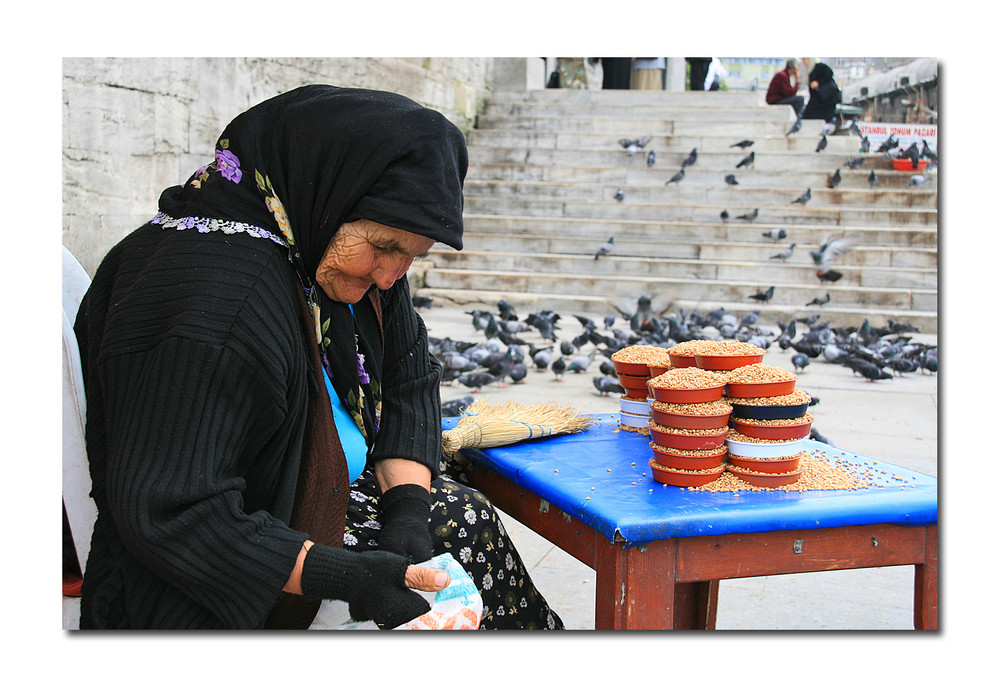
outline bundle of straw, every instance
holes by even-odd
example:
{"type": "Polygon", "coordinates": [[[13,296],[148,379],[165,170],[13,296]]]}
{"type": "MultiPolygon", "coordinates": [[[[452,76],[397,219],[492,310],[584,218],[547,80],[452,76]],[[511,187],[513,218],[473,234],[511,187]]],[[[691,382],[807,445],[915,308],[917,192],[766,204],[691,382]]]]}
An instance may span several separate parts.
{"type": "Polygon", "coordinates": [[[464,410],[455,428],[443,432],[443,452],[453,458],[462,448],[486,448],[507,445],[530,439],[579,432],[598,421],[590,417],[579,415],[576,410],[553,403],[528,406],[513,402],[507,402],[501,405],[489,405],[488,399],[483,398],[478,400],[464,410]]]}

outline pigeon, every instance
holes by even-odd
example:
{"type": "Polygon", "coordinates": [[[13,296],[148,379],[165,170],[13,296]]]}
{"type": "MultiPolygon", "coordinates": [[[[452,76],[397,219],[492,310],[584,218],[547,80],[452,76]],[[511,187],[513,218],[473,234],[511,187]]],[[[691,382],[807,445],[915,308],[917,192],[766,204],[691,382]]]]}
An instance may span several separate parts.
{"type": "Polygon", "coordinates": [[[720,217],[723,222],[728,222],[730,216],[727,210],[723,210],[720,214],[720,217]]]}
{"type": "Polygon", "coordinates": [[[781,251],[777,254],[769,257],[769,259],[779,259],[783,263],[787,262],[788,259],[792,256],[796,243],[792,243],[789,247],[781,251]]]}
{"type": "Polygon", "coordinates": [[[652,168],[655,164],[656,160],[656,156],[654,151],[651,149],[647,155],[646,162],[647,167],[652,168]]]}
{"type": "Polygon", "coordinates": [[[889,151],[898,146],[898,140],[893,133],[877,148],[876,152],[880,153],[884,153],[889,151]]]}
{"type": "Polygon", "coordinates": [[[860,169],[863,165],[865,161],[865,157],[858,157],[850,159],[847,163],[848,168],[854,170],[860,169]]]}
{"type": "Polygon", "coordinates": [[[628,156],[632,156],[637,153],[639,149],[644,148],[646,144],[650,141],[651,137],[647,136],[644,136],[638,139],[621,139],[618,141],[621,146],[626,149],[628,156]]]}
{"type": "Polygon", "coordinates": [[[920,152],[921,158],[929,159],[931,164],[936,165],[937,163],[937,157],[933,150],[931,150],[926,140],[921,138],[922,145],[921,154],[920,152]]]}
{"type": "Polygon", "coordinates": [[[738,185],[738,181],[736,179],[735,175],[729,174],[724,178],[726,185],[733,186],[738,185]]]}
{"type": "Polygon", "coordinates": [[[808,203],[811,198],[811,188],[808,188],[806,192],[790,203],[793,204],[799,204],[804,206],[808,203]]]}
{"type": "Polygon", "coordinates": [[[843,274],[834,269],[830,269],[825,271],[817,271],[816,274],[820,282],[835,282],[842,278],[843,274]]]}
{"type": "MultiPolygon", "coordinates": [[[[501,298],[497,303],[497,307],[501,318],[506,321],[517,321],[518,319],[515,307],[505,300],[501,298]]],[[[526,331],[526,329],[522,329],[518,331],[526,331]]]]}
{"type": "Polygon", "coordinates": [[[814,305],[821,306],[829,302],[830,300],[830,294],[826,293],[824,297],[817,297],[813,298],[810,302],[806,303],[806,306],[814,305]]]}
{"type": "Polygon", "coordinates": [[[666,185],[677,182],[678,183],[684,178],[685,172],[683,168],[672,176],[665,184],[666,185]]]}
{"type": "Polygon", "coordinates": [[[796,121],[794,123],[790,128],[784,135],[788,136],[798,132],[802,126],[802,121],[801,117],[797,117],[796,121]]]}
{"type": "Polygon", "coordinates": [[[874,170],[872,170],[869,175],[867,180],[868,184],[871,188],[876,188],[879,184],[879,180],[874,170]]]}
{"type": "Polygon", "coordinates": [[[606,375],[593,377],[593,384],[601,396],[606,396],[610,393],[615,393],[619,395],[624,394],[624,389],[618,382],[617,377],[606,375]]]}
{"type": "Polygon", "coordinates": [[[636,313],[630,319],[630,326],[633,331],[637,333],[646,328],[652,322],[652,299],[647,295],[644,294],[638,298],[636,313]]]}
{"type": "Polygon", "coordinates": [[[579,374],[586,371],[593,359],[590,355],[582,354],[584,355],[578,355],[572,358],[566,366],[566,370],[579,374]]]}
{"type": "Polygon", "coordinates": [[[614,247],[614,236],[612,236],[601,246],[595,254],[594,259],[596,260],[603,256],[607,256],[611,254],[614,247]]]}
{"type": "Polygon", "coordinates": [[[549,347],[543,348],[535,352],[531,357],[534,364],[539,371],[545,370],[551,362],[553,350],[551,346],[549,347]]]}
{"type": "Polygon", "coordinates": [[[832,445],[828,439],[817,431],[815,428],[811,427],[810,430],[809,439],[825,444],[832,445]]]}
{"type": "Polygon", "coordinates": [[[697,148],[693,148],[692,150],[684,160],[681,166],[682,169],[695,164],[698,155],[697,148]]]}
{"type": "Polygon", "coordinates": [[[860,146],[860,152],[866,153],[870,152],[870,141],[868,136],[864,136],[861,141],[860,146]]]}
{"type": "Polygon", "coordinates": [[[836,131],[837,127],[835,120],[830,120],[824,123],[823,131],[823,135],[832,135],[836,131]]]}
{"type": "Polygon", "coordinates": [[[852,120],[848,128],[850,134],[855,135],[861,137],[863,134],[860,128],[855,120],[852,120]]]}
{"type": "Polygon", "coordinates": [[[837,187],[840,183],[842,179],[839,167],[833,175],[828,178],[828,187],[832,189],[837,187]]]}
{"type": "Polygon", "coordinates": [[[738,147],[742,149],[740,150],[745,150],[753,145],[754,141],[745,139],[728,147],[738,147]]]}
{"type": "Polygon", "coordinates": [[[810,362],[809,356],[803,353],[798,353],[798,352],[792,355],[791,360],[796,373],[801,372],[810,362]]]}
{"type": "Polygon", "coordinates": [[[413,295],[411,299],[414,308],[417,309],[429,308],[432,307],[432,298],[423,296],[413,295]]]}
{"type": "Polygon", "coordinates": [[[743,215],[738,216],[737,219],[743,220],[752,223],[759,215],[759,208],[755,208],[752,213],[748,213],[743,215]]]}
{"type": "Polygon", "coordinates": [[[821,135],[821,136],[817,146],[815,152],[818,153],[825,149],[827,146],[827,138],[825,134],[821,135]]]}
{"type": "Polygon", "coordinates": [[[618,187],[614,196],[614,199],[619,202],[622,202],[626,196],[623,190],[619,187],[618,187]]]}
{"type": "Polygon", "coordinates": [[[566,362],[564,358],[560,357],[552,361],[550,367],[555,377],[555,382],[561,382],[563,381],[562,377],[566,369],[566,362]]]}
{"type": "Polygon", "coordinates": [[[917,186],[918,187],[922,185],[927,181],[927,177],[923,176],[924,175],[914,174],[910,179],[908,186],[912,187],[917,186]]]}
{"type": "Polygon", "coordinates": [[[442,417],[454,417],[460,415],[462,411],[474,402],[474,397],[469,394],[464,397],[441,403],[441,413],[442,417]]]}
{"type": "Polygon", "coordinates": [[[757,321],[761,312],[759,309],[751,312],[744,316],[740,322],[738,326],[739,330],[753,326],[757,321]]]}
{"type": "Polygon", "coordinates": [[[785,239],[787,236],[787,231],[784,229],[773,229],[766,232],[763,232],[763,236],[770,239],[775,242],[785,239]]]}
{"type": "Polygon", "coordinates": [[[775,287],[771,286],[766,291],[758,292],[748,297],[762,303],[767,303],[772,299],[774,292],[775,287]]]}
{"type": "Polygon", "coordinates": [[[755,159],[755,153],[751,152],[739,162],[736,166],[737,169],[744,167],[752,167],[754,163],[755,159]]]}
{"type": "Polygon", "coordinates": [[[487,372],[471,372],[462,375],[457,379],[461,384],[471,389],[473,393],[479,393],[480,389],[484,386],[498,381],[497,377],[487,372]]]}
{"type": "Polygon", "coordinates": [[[821,244],[818,250],[810,252],[815,264],[820,271],[829,271],[833,258],[837,256],[845,253],[851,249],[853,245],[853,240],[847,237],[843,237],[836,239],[832,239],[828,236],[821,244]]]}

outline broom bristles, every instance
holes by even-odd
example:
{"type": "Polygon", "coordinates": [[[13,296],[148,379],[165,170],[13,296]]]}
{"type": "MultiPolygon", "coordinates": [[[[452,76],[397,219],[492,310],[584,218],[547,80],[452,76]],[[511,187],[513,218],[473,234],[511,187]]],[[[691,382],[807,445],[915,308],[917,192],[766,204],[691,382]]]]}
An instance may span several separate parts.
{"type": "Polygon", "coordinates": [[[476,401],[465,410],[455,428],[443,432],[443,450],[447,456],[453,456],[462,449],[471,447],[484,448],[506,445],[525,440],[581,431],[596,422],[593,418],[581,415],[575,410],[553,402],[530,406],[508,401],[501,405],[490,405],[488,399],[483,398],[476,401]]]}

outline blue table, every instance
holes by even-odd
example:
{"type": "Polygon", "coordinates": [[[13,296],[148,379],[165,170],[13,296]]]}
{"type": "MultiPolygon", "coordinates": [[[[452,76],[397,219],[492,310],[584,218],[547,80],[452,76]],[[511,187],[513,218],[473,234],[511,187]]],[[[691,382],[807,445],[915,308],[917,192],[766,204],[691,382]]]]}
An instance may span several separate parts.
{"type": "MultiPolygon", "coordinates": [[[[647,462],[652,455],[647,436],[619,429],[617,414],[595,416],[599,423],[581,433],[527,441],[503,447],[462,451],[471,464],[470,479],[498,507],[597,571],[596,629],[659,629],[714,628],[719,579],[891,565],[915,565],[914,625],[919,629],[937,629],[937,479],[809,440],[806,451],[824,451],[827,458],[869,463],[881,486],[849,491],[760,492],[718,493],[691,491],[657,483],[647,462]]],[[[443,429],[454,427],[459,418],[444,418],[443,429]]]]}

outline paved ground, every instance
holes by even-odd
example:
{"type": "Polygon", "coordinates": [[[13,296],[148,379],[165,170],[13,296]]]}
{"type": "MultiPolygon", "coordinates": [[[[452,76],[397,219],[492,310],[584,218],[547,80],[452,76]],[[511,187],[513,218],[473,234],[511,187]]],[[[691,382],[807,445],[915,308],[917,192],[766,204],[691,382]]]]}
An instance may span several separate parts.
{"type": "MultiPolygon", "coordinates": [[[[896,566],[886,568],[773,576],[721,581],[717,629],[912,630],[913,566],[896,566]]],[[[813,427],[834,446],[936,476],[938,456],[938,382],[936,375],[916,373],[873,383],[818,358],[798,375],[797,385],[821,401],[809,410],[815,418],[813,427]]],[[[505,524],[534,580],[570,629],[593,629],[595,572],[503,513],[505,524]]],[[[613,413],[618,411],[618,395],[602,397],[592,385],[599,360],[584,374],[567,373],[559,383],[551,372],[531,372],[523,383],[502,388],[486,386],[479,394],[497,402],[541,403],[551,401],[577,408],[583,413],[613,413]]],[[[483,342],[484,336],[472,327],[472,318],[461,309],[433,308],[421,312],[432,337],[483,342]]],[[[763,362],[793,370],[790,353],[772,344],[763,362]]],[[[583,331],[569,312],[560,321],[560,337],[569,339],[583,331]]],[[[456,382],[440,388],[443,402],[469,395],[471,391],[456,382]]],[[[913,340],[936,345],[937,336],[917,333],[913,340]]],[[[535,331],[520,335],[531,344],[542,341],[535,331]]],[[[836,322],[836,326],[857,325],[862,322],[836,322]]]]}

